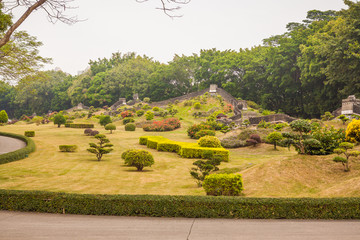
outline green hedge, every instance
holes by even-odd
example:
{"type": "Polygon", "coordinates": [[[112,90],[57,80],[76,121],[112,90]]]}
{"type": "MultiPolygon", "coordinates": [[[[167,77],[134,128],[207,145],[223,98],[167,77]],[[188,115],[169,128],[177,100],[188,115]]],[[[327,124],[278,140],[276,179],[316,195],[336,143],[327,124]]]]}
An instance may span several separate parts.
{"type": "Polygon", "coordinates": [[[62,152],[75,152],[77,149],[78,148],[77,145],[59,145],[59,150],[62,152]]]}
{"type": "Polygon", "coordinates": [[[94,128],[94,124],[87,124],[71,123],[67,123],[66,122],[65,127],[70,128],[94,128]]]}
{"type": "Polygon", "coordinates": [[[204,180],[203,187],[207,195],[218,196],[239,196],[240,194],[243,189],[243,183],[242,176],[238,174],[211,174],[207,176],[206,176],[204,180]]]}
{"type": "Polygon", "coordinates": [[[179,142],[170,140],[161,136],[142,136],[139,140],[139,144],[145,145],[149,148],[153,149],[157,149],[159,151],[174,152],[178,153],[181,157],[188,158],[207,158],[213,155],[217,155],[221,157],[222,161],[229,161],[229,151],[223,148],[209,148],[201,147],[196,143],[179,142]]]}
{"type": "Polygon", "coordinates": [[[35,131],[25,131],[24,134],[24,136],[29,137],[34,137],[35,135],[35,131]]]}
{"type": "Polygon", "coordinates": [[[259,219],[360,219],[360,198],[342,198],[320,199],[301,198],[295,199],[277,198],[253,198],[231,197],[197,196],[164,196],[142,195],[88,195],[30,191],[0,190],[0,210],[25,211],[56,213],[82,214],[93,215],[141,216],[168,217],[207,218],[236,218],[259,219]]]}
{"type": "Polygon", "coordinates": [[[23,148],[15,151],[3,154],[0,155],[0,164],[2,164],[15,161],[18,160],[20,160],[28,156],[28,154],[29,154],[35,151],[35,144],[32,139],[22,135],[10,133],[0,132],[0,135],[3,136],[15,138],[23,141],[26,143],[26,147],[23,148]]]}

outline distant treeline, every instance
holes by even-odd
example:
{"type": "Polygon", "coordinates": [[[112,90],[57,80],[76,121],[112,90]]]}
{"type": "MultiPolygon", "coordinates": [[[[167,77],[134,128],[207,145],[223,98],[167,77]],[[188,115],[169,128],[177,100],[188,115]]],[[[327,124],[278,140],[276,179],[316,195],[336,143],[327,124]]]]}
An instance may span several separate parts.
{"type": "Polygon", "coordinates": [[[15,87],[5,83],[0,83],[0,109],[5,109],[11,117],[18,117],[24,114],[45,113],[49,110],[60,110],[67,109],[81,102],[88,106],[101,107],[105,105],[110,106],[121,97],[131,100],[134,93],[138,93],[140,98],[148,97],[153,101],[159,101],[207,88],[211,84],[216,84],[230,93],[235,97],[256,102],[264,109],[279,110],[292,116],[310,118],[319,116],[325,112],[334,110],[341,105],[341,99],[353,94],[360,95],[360,3],[344,0],[349,9],[338,11],[309,11],[306,19],[301,23],[288,23],[286,33],[265,39],[262,45],[247,49],[220,51],[215,49],[201,50],[200,55],[184,56],[175,56],[171,62],[164,64],[158,62],[147,56],[139,56],[134,53],[114,53],[112,57],[89,62],[90,70],[78,76],[70,76],[60,71],[52,71],[40,72],[32,76],[21,79],[15,87]]]}

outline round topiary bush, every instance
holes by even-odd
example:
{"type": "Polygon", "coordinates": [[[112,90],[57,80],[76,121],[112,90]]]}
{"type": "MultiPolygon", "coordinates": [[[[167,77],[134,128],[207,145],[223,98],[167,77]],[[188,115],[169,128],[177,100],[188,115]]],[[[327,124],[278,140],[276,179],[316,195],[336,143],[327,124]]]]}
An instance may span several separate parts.
{"type": "Polygon", "coordinates": [[[201,107],[201,106],[200,102],[196,102],[194,105],[194,109],[200,109],[201,107]]]}
{"type": "Polygon", "coordinates": [[[152,108],[153,111],[156,112],[160,111],[160,108],[155,106],[155,107],[152,108]]]}
{"type": "Polygon", "coordinates": [[[205,137],[201,137],[198,141],[198,145],[201,147],[218,148],[222,147],[221,146],[221,143],[219,139],[213,136],[203,136],[205,137]]]}
{"type": "Polygon", "coordinates": [[[138,171],[142,171],[144,167],[149,167],[154,164],[154,160],[153,157],[150,152],[144,150],[140,150],[132,149],[134,150],[129,150],[127,151],[122,154],[122,158],[125,160],[125,164],[129,166],[133,166],[137,168],[138,171]]]}
{"type": "Polygon", "coordinates": [[[5,110],[1,110],[0,113],[0,123],[7,123],[8,121],[8,116],[5,110]]]}
{"type": "Polygon", "coordinates": [[[127,123],[125,126],[125,131],[135,131],[136,129],[136,125],[133,123],[127,123]]]}
{"type": "Polygon", "coordinates": [[[105,130],[110,130],[110,134],[112,134],[112,131],[116,130],[116,125],[111,123],[110,123],[105,126],[105,130]]]}

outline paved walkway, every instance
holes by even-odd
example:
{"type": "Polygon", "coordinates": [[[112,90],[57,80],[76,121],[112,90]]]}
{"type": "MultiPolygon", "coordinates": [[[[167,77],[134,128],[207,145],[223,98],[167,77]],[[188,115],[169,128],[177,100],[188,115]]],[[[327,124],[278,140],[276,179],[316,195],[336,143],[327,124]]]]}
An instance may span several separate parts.
{"type": "Polygon", "coordinates": [[[18,150],[19,149],[26,147],[26,143],[24,141],[17,139],[9,137],[1,136],[0,137],[0,154],[2,154],[18,150]]]}
{"type": "Polygon", "coordinates": [[[96,239],[129,239],[184,240],[189,239],[193,240],[202,239],[210,240],[214,239],[225,240],[239,239],[244,240],[313,240],[351,240],[360,239],[360,221],[356,221],[288,220],[243,220],[221,219],[200,219],[133,217],[99,216],[68,215],[54,214],[26,213],[18,212],[0,211],[0,239],[12,240],[63,239],[84,239],[89,240],[96,239]]]}

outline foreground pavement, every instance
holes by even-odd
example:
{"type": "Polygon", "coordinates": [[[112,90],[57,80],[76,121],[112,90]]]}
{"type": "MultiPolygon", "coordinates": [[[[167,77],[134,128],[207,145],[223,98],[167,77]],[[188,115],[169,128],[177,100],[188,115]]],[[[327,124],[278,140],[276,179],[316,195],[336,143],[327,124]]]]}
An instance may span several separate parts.
{"type": "Polygon", "coordinates": [[[323,240],[350,240],[360,239],[360,221],[354,220],[329,221],[319,220],[244,220],[222,219],[200,219],[133,217],[101,216],[68,215],[54,214],[31,213],[0,211],[0,240],[24,239],[28,240],[49,239],[130,239],[155,239],[159,240],[178,239],[184,240],[189,239],[193,240],[198,239],[224,239],[228,240],[235,239],[247,240],[268,239],[279,240],[283,239],[290,240],[294,239],[308,240],[312,239],[323,240]]]}

